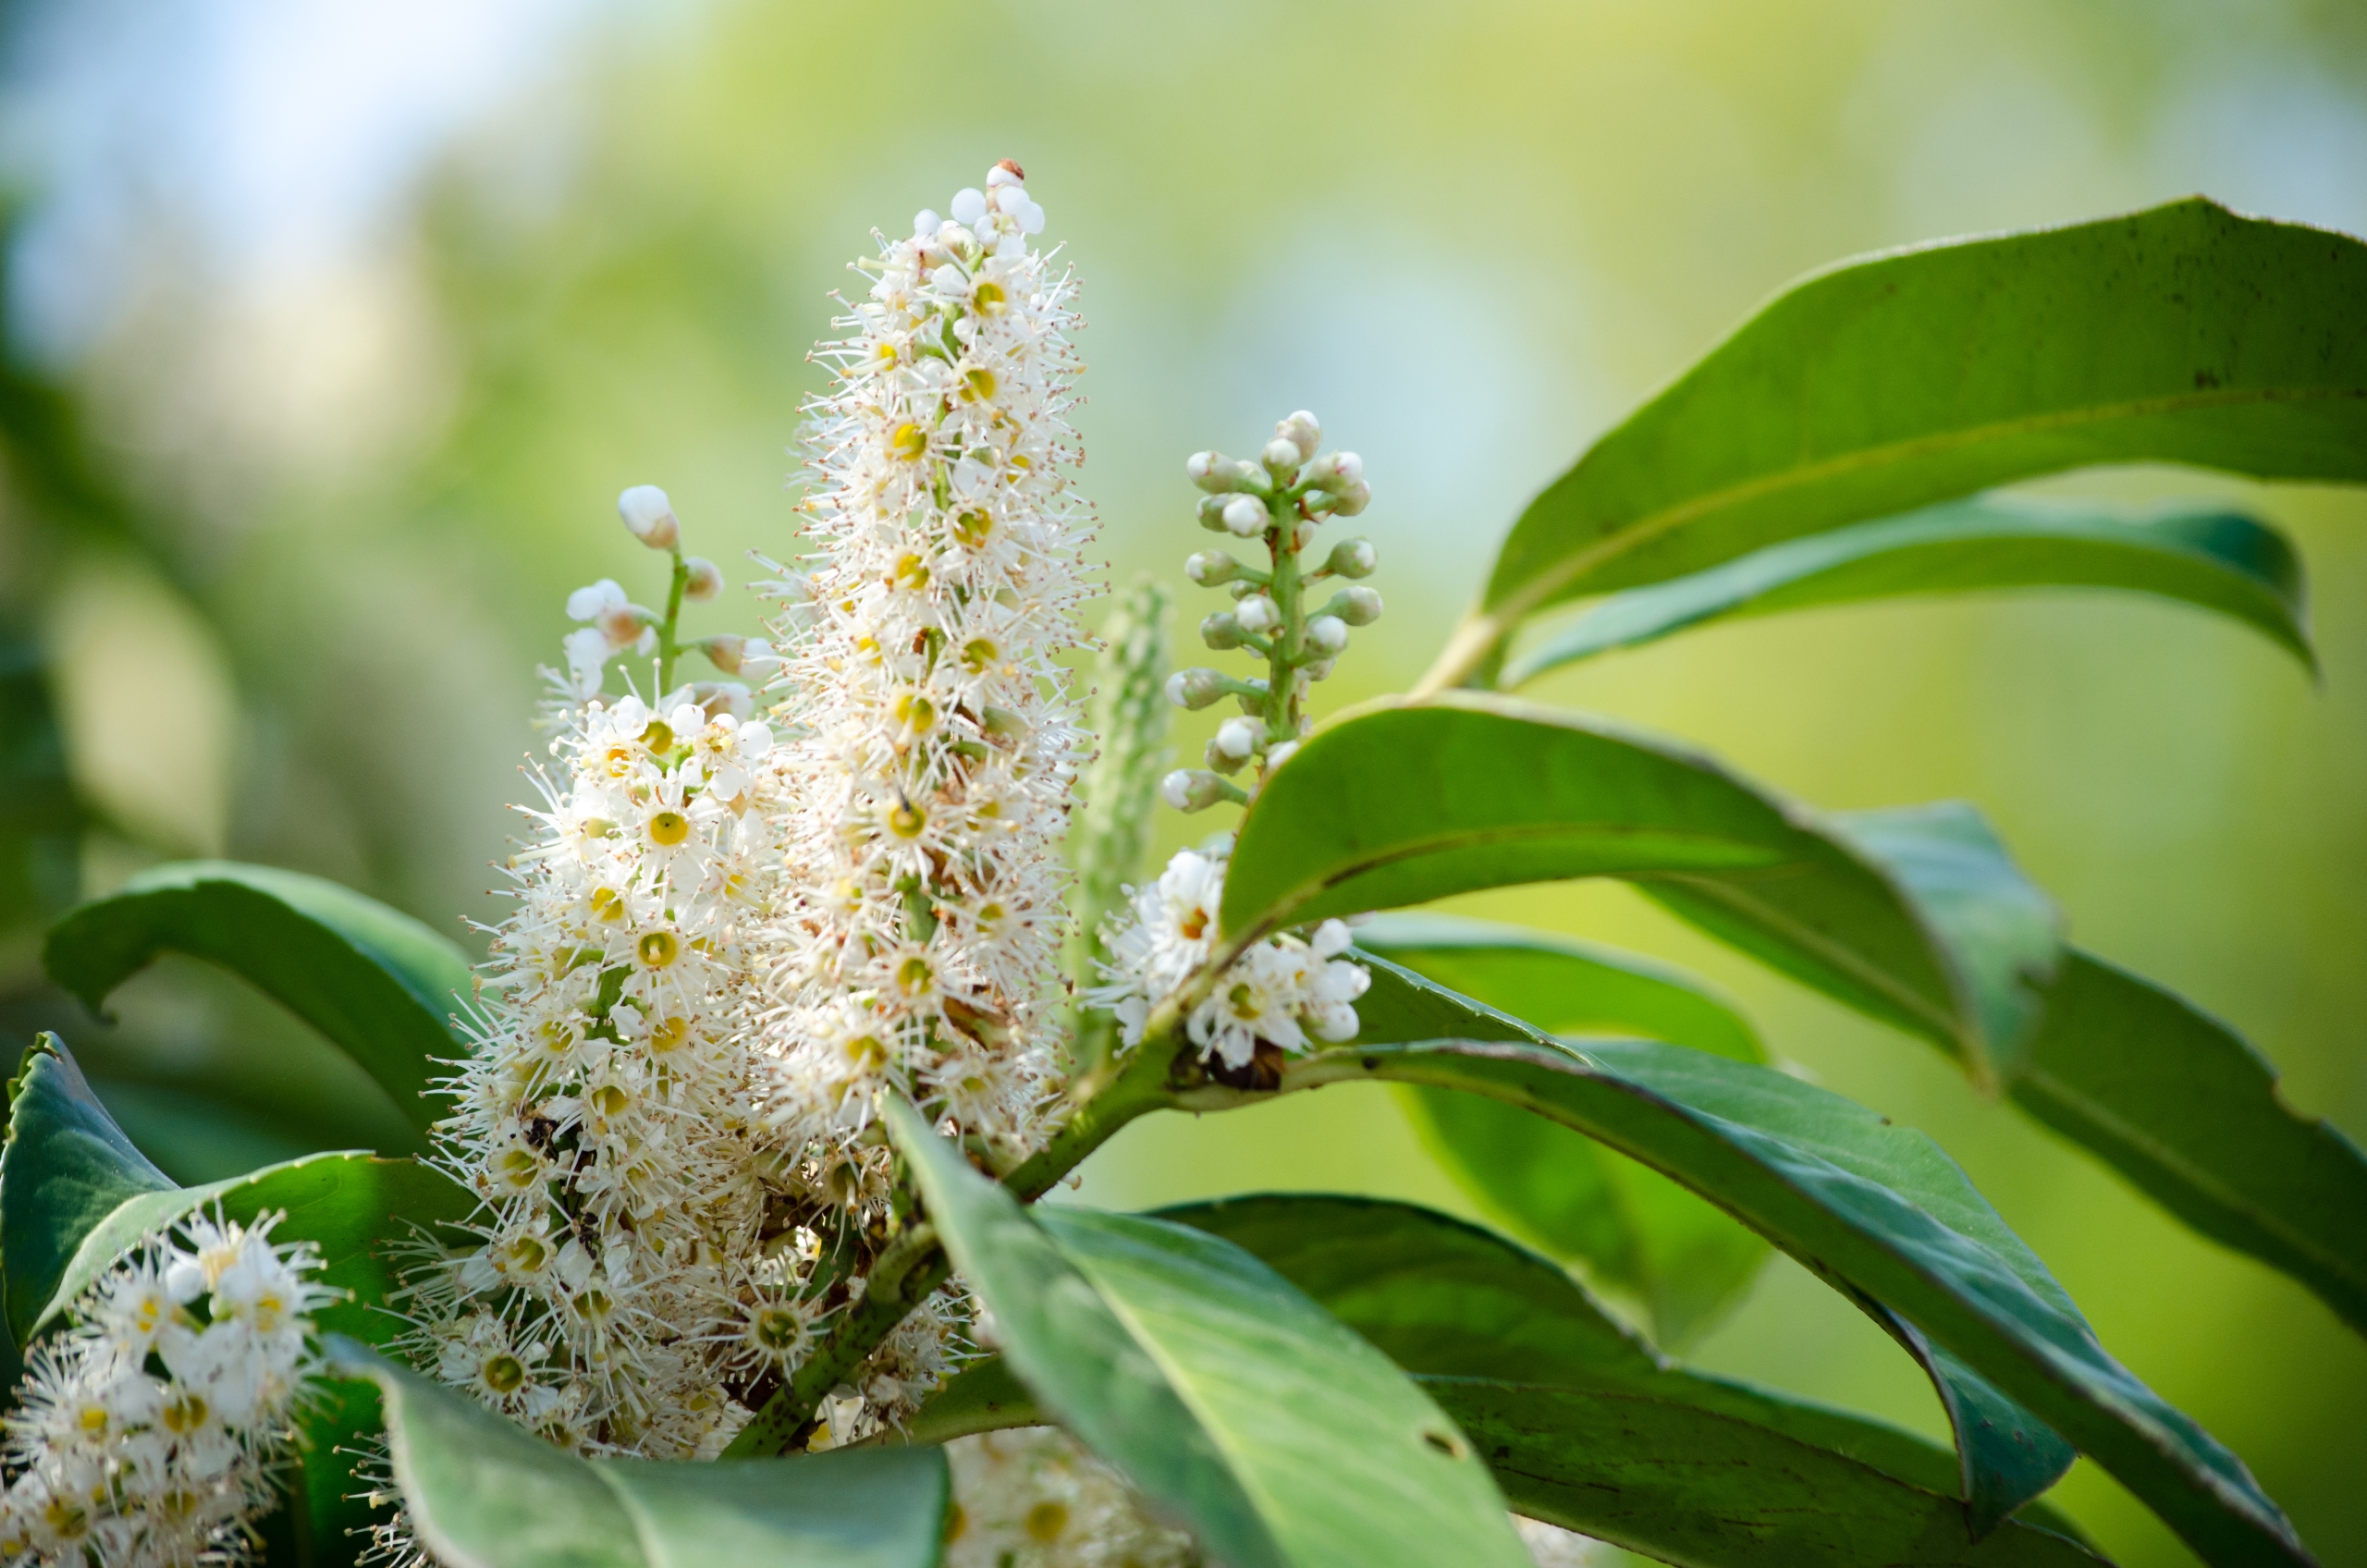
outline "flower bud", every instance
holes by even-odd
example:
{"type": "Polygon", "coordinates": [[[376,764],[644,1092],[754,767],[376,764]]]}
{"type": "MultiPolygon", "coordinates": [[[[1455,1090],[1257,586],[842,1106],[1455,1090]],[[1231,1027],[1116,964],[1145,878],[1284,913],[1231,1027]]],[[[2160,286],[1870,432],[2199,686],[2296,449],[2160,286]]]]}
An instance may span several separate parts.
{"type": "Polygon", "coordinates": [[[1265,756],[1264,770],[1269,777],[1300,749],[1302,742],[1294,739],[1270,747],[1265,756]]]}
{"type": "Polygon", "coordinates": [[[1245,759],[1233,757],[1220,749],[1217,741],[1212,739],[1204,746],[1203,758],[1206,767],[1219,774],[1229,776],[1238,773],[1244,764],[1245,759]]]}
{"type": "Polygon", "coordinates": [[[1186,462],[1187,476],[1200,488],[1211,494],[1227,494],[1242,492],[1262,495],[1270,491],[1271,483],[1263,469],[1257,464],[1233,459],[1214,451],[1204,451],[1193,455],[1186,462]]]}
{"type": "Polygon", "coordinates": [[[1318,522],[1314,520],[1300,521],[1294,527],[1292,541],[1292,549],[1302,553],[1312,545],[1317,535],[1318,522]]]}
{"type": "Polygon", "coordinates": [[[738,635],[724,634],[707,638],[698,645],[710,663],[726,673],[737,673],[742,669],[748,640],[738,635]]]}
{"type": "Polygon", "coordinates": [[[1336,658],[1326,658],[1302,667],[1299,672],[1310,681],[1318,681],[1328,679],[1336,667],[1336,658]]]}
{"type": "Polygon", "coordinates": [[[1176,707],[1196,711],[1207,707],[1219,701],[1225,694],[1227,682],[1219,671],[1204,668],[1194,668],[1176,671],[1169,677],[1165,689],[1167,700],[1176,707]]]}
{"type": "Polygon", "coordinates": [[[1200,526],[1211,532],[1223,532],[1225,527],[1222,517],[1225,507],[1230,503],[1225,495],[1208,495],[1201,497],[1196,507],[1196,517],[1200,526]]]}
{"type": "Polygon", "coordinates": [[[1326,614],[1313,617],[1306,627],[1306,639],[1308,645],[1324,654],[1336,655],[1346,648],[1349,638],[1348,625],[1339,617],[1326,614]]]}
{"type": "Polygon", "coordinates": [[[656,485],[644,484],[631,487],[619,494],[618,508],[620,518],[633,535],[653,549],[671,550],[679,544],[679,527],[666,493],[656,485]]]}
{"type": "Polygon", "coordinates": [[[1279,484],[1289,484],[1305,460],[1305,456],[1294,443],[1279,435],[1264,447],[1260,456],[1261,463],[1279,484]]]}
{"type": "Polygon", "coordinates": [[[693,557],[686,561],[687,574],[684,588],[685,597],[693,601],[702,602],[713,600],[720,594],[725,585],[723,575],[714,562],[702,557],[693,557]]]}
{"type": "Polygon", "coordinates": [[[1188,813],[1205,809],[1227,798],[1228,790],[1224,781],[1216,774],[1203,770],[1177,769],[1167,775],[1161,782],[1160,790],[1163,798],[1172,808],[1188,813]]]}
{"type": "Polygon", "coordinates": [[[1371,494],[1368,484],[1359,479],[1351,484],[1336,496],[1331,509],[1336,516],[1348,517],[1359,515],[1369,504],[1371,494]]]}
{"type": "Polygon", "coordinates": [[[965,188],[956,193],[950,204],[950,213],[954,221],[966,227],[974,227],[986,215],[987,204],[984,193],[974,188],[965,188]]]}
{"type": "Polygon", "coordinates": [[[1264,737],[1264,727],[1249,717],[1234,717],[1226,720],[1219,727],[1212,743],[1219,753],[1237,763],[1254,754],[1264,737]]]}
{"type": "Polygon", "coordinates": [[[923,208],[914,217],[913,228],[913,239],[923,240],[932,239],[938,231],[941,221],[938,214],[932,210],[923,208]]]}
{"type": "Polygon", "coordinates": [[[1294,412],[1277,423],[1276,437],[1292,443],[1299,453],[1301,465],[1315,456],[1320,445],[1322,427],[1312,413],[1303,410],[1294,412]]]}
{"type": "Polygon", "coordinates": [[[1368,575],[1377,568],[1377,552],[1370,541],[1363,538],[1352,538],[1337,543],[1326,562],[1324,570],[1332,574],[1357,580],[1368,575]]]}
{"type": "Polygon", "coordinates": [[[1254,594],[1244,598],[1233,616],[1242,631],[1257,636],[1271,632],[1282,623],[1279,607],[1271,598],[1262,594],[1254,594]]]}
{"type": "Polygon", "coordinates": [[[1237,496],[1222,508],[1221,520],[1227,531],[1241,538],[1253,538],[1262,534],[1269,523],[1269,514],[1264,505],[1257,499],[1245,495],[1237,496]]]}
{"type": "Polygon", "coordinates": [[[1208,617],[1200,623],[1199,633],[1205,644],[1214,651],[1225,651],[1242,647],[1241,626],[1233,613],[1220,612],[1208,617]]]}
{"type": "Polygon", "coordinates": [[[1336,617],[1351,627],[1366,626],[1377,621],[1383,612],[1383,600],[1377,591],[1360,585],[1342,590],[1325,606],[1323,614],[1336,617]]]}
{"type": "Polygon", "coordinates": [[[1362,476],[1361,459],[1355,453],[1331,452],[1317,458],[1307,465],[1302,475],[1303,480],[1315,490],[1336,495],[1362,476]]]}
{"type": "Polygon", "coordinates": [[[649,633],[647,622],[651,613],[635,606],[628,604],[602,608],[595,622],[612,648],[618,650],[637,646],[649,633]]]}
{"type": "Polygon", "coordinates": [[[623,606],[629,601],[620,585],[611,579],[603,579],[595,583],[573,591],[567,600],[566,612],[571,620],[582,622],[593,620],[606,611],[623,606]]]}
{"type": "Polygon", "coordinates": [[[1185,569],[1187,577],[1197,585],[1213,587],[1222,585],[1234,580],[1241,570],[1241,563],[1223,551],[1211,550],[1196,553],[1186,560],[1185,569]]]}

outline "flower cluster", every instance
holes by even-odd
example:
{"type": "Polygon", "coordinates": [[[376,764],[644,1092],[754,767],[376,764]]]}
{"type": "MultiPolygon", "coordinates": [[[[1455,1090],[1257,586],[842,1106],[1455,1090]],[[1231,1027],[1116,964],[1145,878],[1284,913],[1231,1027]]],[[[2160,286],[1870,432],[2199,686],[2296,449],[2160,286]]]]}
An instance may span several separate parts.
{"type": "Polygon", "coordinates": [[[851,1201],[884,1205],[891,1163],[869,1128],[879,1092],[892,1087],[1009,1161],[1040,1142],[1052,1081],[1065,878],[1058,854],[1085,746],[1056,653],[1080,644],[1089,517],[1063,471],[1082,458],[1065,416],[1073,370],[1072,279],[1027,242],[1044,218],[1008,162],[954,200],[949,220],[928,212],[862,269],[873,285],[840,323],[850,334],[817,352],[834,370],[832,389],[810,405],[808,536],[818,549],[778,631],[786,663],[770,693],[796,729],[791,764],[801,798],[786,845],[794,904],[771,925],[780,1005],[765,1036],[779,1070],[766,1115],[803,1140],[833,1148],[851,1201]]]}
{"type": "MultiPolygon", "coordinates": [[[[1351,944],[1346,924],[1324,921],[1306,940],[1284,934],[1253,945],[1237,957],[1185,1019],[1186,1035],[1206,1060],[1212,1057],[1233,1071],[1249,1067],[1261,1045],[1290,1055],[1308,1050],[1310,1038],[1331,1043],[1354,1039],[1359,1025],[1354,1004],[1370,984],[1368,971],[1340,957],[1351,944]]],[[[1092,999],[1115,1012],[1125,1046],[1139,1045],[1151,1011],[1205,968],[1214,951],[1227,853],[1220,844],[1177,853],[1155,884],[1135,890],[1129,918],[1107,938],[1112,958],[1092,999]]]]}
{"type": "Polygon", "coordinates": [[[737,1396],[802,1352],[819,1309],[801,1294],[821,1239],[791,1224],[772,1249],[758,1244],[798,1185],[783,1148],[748,1116],[765,1081],[746,1037],[763,954],[750,945],[779,896],[781,816],[793,805],[771,729],[734,715],[728,695],[695,704],[688,688],[650,705],[633,695],[574,709],[551,748],[557,768],[535,775],[546,797],[534,840],[509,863],[518,909],[494,934],[476,1048],[449,1084],[455,1109],[438,1129],[442,1163],[483,1199],[475,1244],[412,1272],[411,1359],[565,1446],[678,1457],[718,1448],[744,1416],[737,1396]]]}
{"type": "Polygon", "coordinates": [[[315,1358],[308,1314],[335,1297],[309,1278],[319,1263],[308,1243],[276,1248],[267,1239],[276,1216],[250,1227],[199,1216],[141,1242],[75,1302],[70,1328],[33,1347],[6,1428],[6,1499],[0,1499],[0,1561],[11,1568],[164,1565],[237,1561],[246,1553],[248,1523],[276,1503],[275,1475],[288,1454],[315,1358]]]}

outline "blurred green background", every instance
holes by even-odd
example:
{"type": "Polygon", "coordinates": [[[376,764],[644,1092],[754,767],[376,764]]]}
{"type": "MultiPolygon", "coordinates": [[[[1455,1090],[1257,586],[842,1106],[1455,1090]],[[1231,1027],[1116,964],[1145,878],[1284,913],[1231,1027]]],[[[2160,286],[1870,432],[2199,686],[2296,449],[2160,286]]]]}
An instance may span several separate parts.
{"type": "MultiPolygon", "coordinates": [[[[1792,276],[1844,255],[1937,236],[2065,221],[2199,190],[2250,211],[2367,231],[2367,8],[2326,3],[1683,3],[646,5],[558,0],[141,5],[93,0],[5,9],[8,356],[0,381],[0,1023],[63,1030],[132,1131],[184,1178],[244,1168],[311,1143],[368,1143],[395,1115],[366,1080],[228,984],[170,963],[134,983],[104,1025],[38,984],[42,920],[155,858],[219,852],[338,876],[450,930],[499,914],[486,867],[511,831],[539,661],[556,661],[566,591],[605,574],[647,596],[655,566],[612,520],[623,484],[666,484],[694,548],[746,581],[745,550],[791,551],[786,456],[845,260],[1012,155],[1085,279],[1087,470],[1114,572],[1171,579],[1186,628],[1206,609],[1179,564],[1198,545],[1181,459],[1208,444],[1251,449],[1278,415],[1305,405],[1367,460],[1389,614],[1324,693],[1334,704],[1405,685],[1429,660],[1519,504],[1597,434],[1792,276]]],[[[2322,682],[2244,631],[2171,608],[2096,595],[1896,604],[1727,628],[1590,665],[1539,693],[1693,739],[1760,778],[1830,807],[1969,797],[1990,813],[2086,946],[2175,986],[2238,1024],[2282,1066],[2295,1105],[2367,1133],[2367,496],[2149,471],[2071,477],[2049,488],[2130,497],[2211,494],[2256,508],[2297,535],[2312,575],[2322,682]]],[[[2242,1454],[2330,1565],[2367,1561],[2367,1350],[2298,1285],[2195,1239],[2016,1112],[1978,1101],[1940,1058],[1714,949],[1618,889],[1579,885],[1458,901],[1693,963],[1727,987],[1806,1072],[1941,1139],[2060,1275],[2116,1354],[2242,1454]]],[[[1121,1205],[1275,1186],[1379,1190],[1463,1210],[1384,1096],[1342,1090],[1215,1121],[1142,1123],[1085,1169],[1083,1196],[1121,1205]]],[[[1781,1262],[1695,1354],[1705,1363],[1944,1433],[1937,1403],[1896,1348],[1797,1268],[1781,1262]]],[[[2083,1464],[2056,1495],[2125,1563],[2190,1561],[2115,1484],[2083,1464]]],[[[739,594],[696,629],[753,629],[739,594]]],[[[1208,831],[1167,815],[1166,847],[1208,831]]]]}

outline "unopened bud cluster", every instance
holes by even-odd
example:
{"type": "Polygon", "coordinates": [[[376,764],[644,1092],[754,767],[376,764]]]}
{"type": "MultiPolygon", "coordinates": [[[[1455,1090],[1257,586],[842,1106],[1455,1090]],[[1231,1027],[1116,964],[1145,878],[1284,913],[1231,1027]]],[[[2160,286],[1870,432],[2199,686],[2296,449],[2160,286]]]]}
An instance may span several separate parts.
{"type": "MultiPolygon", "coordinates": [[[[726,634],[693,643],[679,643],[676,634],[682,601],[711,602],[719,597],[726,584],[722,572],[710,559],[681,555],[681,527],[668,495],[656,485],[640,484],[622,491],[618,501],[618,514],[630,533],[648,547],[668,553],[673,561],[665,612],[635,604],[618,582],[607,578],[574,591],[565,604],[570,619],[584,624],[564,640],[567,672],[546,671],[561,708],[571,708],[597,697],[605,688],[607,661],[621,653],[656,657],[655,692],[670,689],[672,665],[684,652],[698,652],[725,675],[763,671],[774,662],[764,641],[726,634]]],[[[747,688],[734,683],[704,683],[693,690],[699,702],[715,701],[744,719],[751,709],[747,688]]]]}
{"type": "Polygon", "coordinates": [[[1196,711],[1233,697],[1242,715],[1226,720],[1208,745],[1203,769],[1178,769],[1162,782],[1168,803],[1189,813],[1226,801],[1244,802],[1294,752],[1309,728],[1306,699],[1311,683],[1327,678],[1348,645],[1351,630],[1377,621],[1383,607],[1380,594],[1361,585],[1345,586],[1318,606],[1311,606],[1309,590],[1324,579],[1362,579],[1378,564],[1373,545],[1360,537],[1341,541],[1317,567],[1305,564],[1321,521],[1360,514],[1371,500],[1360,457],[1351,451],[1318,452],[1322,430],[1314,414],[1302,410],[1283,419],[1254,462],[1204,450],[1187,459],[1186,474],[1204,493],[1197,514],[1203,527],[1267,546],[1268,565],[1256,567],[1220,548],[1195,553],[1186,562],[1186,575],[1197,585],[1228,589],[1235,607],[1206,617],[1198,631],[1212,651],[1247,650],[1267,662],[1263,678],[1236,678],[1207,667],[1176,671],[1166,688],[1171,703],[1196,711]],[[1231,781],[1254,763],[1246,789],[1231,781]]]}

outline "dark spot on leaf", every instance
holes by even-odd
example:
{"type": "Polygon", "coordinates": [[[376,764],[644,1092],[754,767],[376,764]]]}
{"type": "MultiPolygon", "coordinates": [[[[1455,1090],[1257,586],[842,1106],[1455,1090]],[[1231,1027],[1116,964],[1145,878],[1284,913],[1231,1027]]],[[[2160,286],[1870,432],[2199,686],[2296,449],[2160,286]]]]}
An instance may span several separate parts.
{"type": "Polygon", "coordinates": [[[1421,1439],[1431,1448],[1452,1459],[1460,1459],[1466,1456],[1463,1444],[1452,1434],[1433,1428],[1420,1431],[1421,1439]]]}
{"type": "Polygon", "coordinates": [[[2194,386],[2199,389],[2215,388],[2222,384],[2217,374],[2208,369],[2199,369],[2194,375],[2194,386]]]}
{"type": "Polygon", "coordinates": [[[1377,1056],[1367,1055],[1361,1059],[1361,1064],[1364,1070],[1369,1072],[1377,1071],[1380,1064],[1380,1060],[1377,1056]]]}

